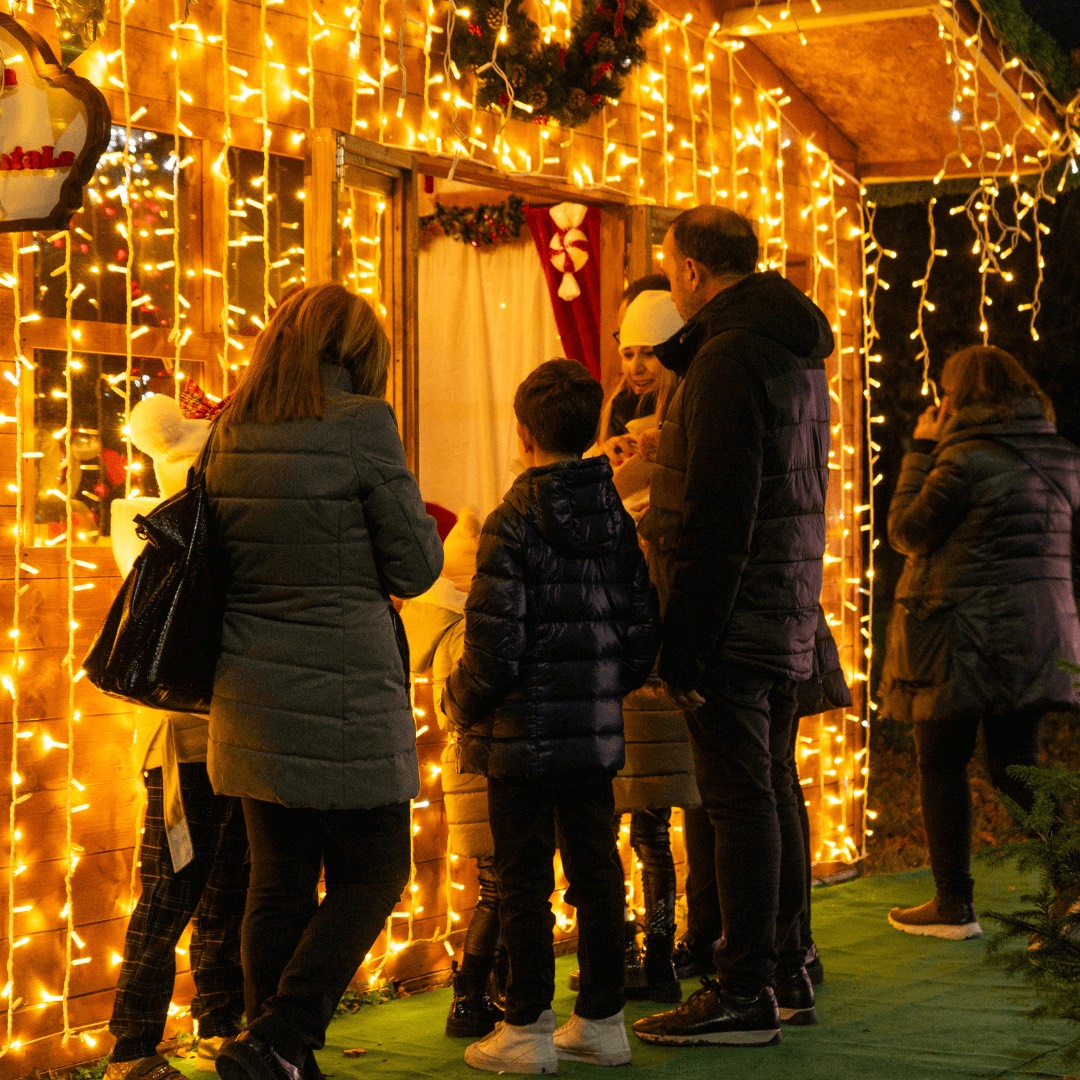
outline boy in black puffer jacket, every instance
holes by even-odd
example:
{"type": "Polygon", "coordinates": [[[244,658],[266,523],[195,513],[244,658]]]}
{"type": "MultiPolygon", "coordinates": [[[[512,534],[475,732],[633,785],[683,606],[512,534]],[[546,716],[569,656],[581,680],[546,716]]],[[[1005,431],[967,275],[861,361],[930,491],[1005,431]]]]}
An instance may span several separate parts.
{"type": "Polygon", "coordinates": [[[522,458],[528,467],[484,525],[466,616],[464,655],[448,679],[443,703],[459,738],[460,771],[486,774],[504,940],[511,960],[505,1023],[464,1052],[467,1064],[493,1072],[555,1073],[559,1058],[616,1066],[631,1060],[623,1018],[623,879],[613,827],[613,776],[624,763],[622,697],[646,682],[659,644],[658,604],[637,541],[635,528],[614,487],[607,458],[580,458],[595,437],[603,395],[600,385],[575,361],[555,360],[541,365],[519,386],[514,403],[522,458]],[[578,909],[581,988],[571,1020],[557,1031],[551,1006],[554,990],[552,891],[556,830],[569,885],[565,898],[578,909]]]}

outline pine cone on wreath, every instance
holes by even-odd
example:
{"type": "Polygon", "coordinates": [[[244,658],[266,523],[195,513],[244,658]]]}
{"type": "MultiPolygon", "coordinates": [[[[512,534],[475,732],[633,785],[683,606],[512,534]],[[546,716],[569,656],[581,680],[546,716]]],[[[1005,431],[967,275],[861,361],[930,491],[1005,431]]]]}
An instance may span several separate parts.
{"type": "Polygon", "coordinates": [[[602,36],[598,41],[595,50],[596,59],[607,60],[612,58],[616,55],[617,47],[613,38],[606,36],[602,36]]]}
{"type": "Polygon", "coordinates": [[[585,92],[579,87],[572,87],[567,96],[567,108],[575,112],[582,109],[587,104],[587,98],[585,92]]]}
{"type": "Polygon", "coordinates": [[[626,0],[624,8],[624,14],[626,19],[634,20],[639,15],[642,4],[642,0],[626,0]]]}
{"type": "Polygon", "coordinates": [[[547,105],[548,97],[546,91],[538,87],[528,94],[527,102],[536,110],[541,110],[547,105]]]}
{"type": "Polygon", "coordinates": [[[495,5],[488,9],[485,16],[485,20],[488,26],[493,30],[497,30],[501,27],[503,20],[503,10],[501,5],[495,5]]]}
{"type": "Polygon", "coordinates": [[[510,64],[507,69],[507,76],[512,86],[516,88],[520,88],[525,85],[528,77],[528,70],[523,64],[510,64]]]}

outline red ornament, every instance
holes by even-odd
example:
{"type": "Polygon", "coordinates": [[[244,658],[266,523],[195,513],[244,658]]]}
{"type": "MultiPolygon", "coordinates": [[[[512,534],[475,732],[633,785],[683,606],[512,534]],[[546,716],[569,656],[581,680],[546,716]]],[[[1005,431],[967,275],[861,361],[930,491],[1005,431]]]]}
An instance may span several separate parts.
{"type": "Polygon", "coordinates": [[[479,37],[482,37],[483,31],[479,25],[471,22],[468,26],[468,30],[469,34],[479,37]]]}
{"type": "Polygon", "coordinates": [[[617,38],[624,35],[625,0],[617,0],[617,7],[613,23],[614,36],[617,38]]]}
{"type": "Polygon", "coordinates": [[[591,103],[595,106],[600,105],[603,99],[603,95],[599,93],[595,93],[590,97],[591,103]]]}
{"type": "Polygon", "coordinates": [[[510,101],[509,93],[504,92],[499,95],[497,99],[499,106],[505,107],[509,105],[510,101]]]}
{"type": "MultiPolygon", "coordinates": [[[[591,77],[591,83],[593,86],[613,70],[614,66],[612,62],[604,62],[596,66],[591,77]]],[[[594,104],[599,103],[594,100],[594,104]]]]}
{"type": "Polygon", "coordinates": [[[584,51],[587,55],[594,49],[601,35],[600,31],[598,30],[590,34],[584,45],[584,51]]]}

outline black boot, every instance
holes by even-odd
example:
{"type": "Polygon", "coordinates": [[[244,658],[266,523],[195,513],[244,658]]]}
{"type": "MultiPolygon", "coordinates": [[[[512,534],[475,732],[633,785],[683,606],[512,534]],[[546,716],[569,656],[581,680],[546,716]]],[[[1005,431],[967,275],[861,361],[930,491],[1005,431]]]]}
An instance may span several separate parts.
{"type": "Polygon", "coordinates": [[[646,914],[645,967],[645,987],[642,993],[632,993],[628,984],[626,994],[628,998],[644,998],[659,1002],[679,1002],[683,997],[673,961],[675,927],[675,911],[676,893],[673,864],[670,873],[650,869],[642,874],[646,914]]]}
{"type": "Polygon", "coordinates": [[[452,965],[452,983],[454,995],[444,1029],[448,1036],[474,1038],[488,1034],[503,1017],[503,1011],[489,998],[486,987],[487,978],[478,979],[468,972],[459,969],[456,962],[452,965]]]}

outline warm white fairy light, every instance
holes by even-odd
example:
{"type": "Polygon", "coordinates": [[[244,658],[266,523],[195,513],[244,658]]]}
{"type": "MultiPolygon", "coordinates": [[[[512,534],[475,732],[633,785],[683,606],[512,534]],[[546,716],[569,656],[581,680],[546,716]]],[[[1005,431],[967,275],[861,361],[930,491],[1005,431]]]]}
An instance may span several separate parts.
{"type": "Polygon", "coordinates": [[[75,470],[73,447],[74,403],[72,331],[72,309],[71,236],[66,231],[63,235],[64,252],[65,310],[65,376],[66,406],[64,448],[64,459],[66,468],[65,517],[65,561],[67,592],[67,651],[61,666],[68,676],[66,719],[65,847],[67,855],[64,880],[65,900],[65,923],[64,944],[65,966],[61,1005],[64,1039],[68,1039],[71,1034],[69,1003],[72,967],[72,943],[76,940],[73,895],[73,879],[77,863],[74,857],[73,824],[75,782],[73,773],[75,738],[74,721],[75,711],[75,674],[81,668],[76,655],[75,568],[73,503],[79,492],[73,490],[75,470]]]}
{"type": "MultiPolygon", "coordinates": [[[[802,148],[802,139],[782,110],[783,99],[742,68],[736,76],[736,56],[743,43],[696,33],[692,23],[662,13],[663,28],[645,37],[649,60],[632,77],[633,96],[617,109],[605,105],[606,116],[576,135],[554,125],[535,127],[516,115],[505,118],[475,109],[475,84],[454,70],[450,55],[441,76],[431,61],[431,49],[440,47],[436,35],[444,32],[430,3],[411,17],[425,20],[424,50],[407,44],[403,17],[383,0],[379,28],[369,27],[365,37],[359,6],[327,8],[310,2],[297,16],[272,0],[261,0],[259,10],[260,43],[257,55],[261,71],[240,74],[242,61],[231,67],[226,10],[222,10],[221,41],[209,45],[220,47],[223,107],[209,104],[206,86],[189,81],[185,68],[181,68],[173,125],[176,176],[184,170],[194,171],[181,148],[186,123],[197,129],[189,138],[210,139],[224,148],[214,180],[223,184],[219,203],[226,226],[230,220],[228,206],[230,183],[229,150],[233,143],[230,114],[235,106],[238,145],[262,152],[262,167],[256,192],[247,192],[262,219],[261,235],[250,239],[263,247],[262,313],[254,303],[250,315],[234,304],[233,318],[264,316],[271,301],[269,271],[283,255],[272,249],[270,218],[272,203],[270,156],[271,142],[288,137],[293,148],[302,146],[306,132],[288,126],[290,115],[282,101],[305,102],[307,125],[326,114],[325,126],[347,126],[333,102],[323,102],[315,112],[315,41],[324,42],[319,51],[345,60],[333,74],[344,76],[354,91],[346,111],[350,131],[383,142],[407,146],[414,130],[426,153],[452,159],[466,154],[506,172],[545,173],[549,178],[578,176],[582,188],[602,183],[629,194],[634,201],[652,201],[663,185],[667,204],[688,205],[705,189],[700,180],[709,179],[708,195],[713,201],[722,200],[764,221],[768,264],[782,270],[786,244],[810,243],[808,230],[801,228],[800,210],[806,198],[801,179],[809,156],[802,148]],[[689,113],[678,111],[667,102],[667,47],[676,26],[682,41],[689,96],[689,113]],[[717,115],[722,115],[725,89],[722,70],[714,73],[715,48],[723,48],[727,58],[730,156],[717,149],[716,140],[724,131],[714,126],[714,94],[717,115]],[[286,49],[270,47],[270,41],[289,42],[292,37],[279,29],[278,19],[291,18],[306,29],[306,37],[292,62],[286,62],[286,49]],[[385,89],[396,95],[397,116],[378,107],[375,96],[385,89]],[[407,65],[401,62],[403,47],[410,49],[414,75],[407,88],[394,80],[407,75],[407,65]],[[398,42],[397,71],[386,50],[386,37],[398,42]],[[202,119],[214,107],[225,122],[219,133],[214,122],[202,119]],[[468,116],[468,135],[478,141],[469,144],[458,120],[468,116]],[[380,39],[378,56],[361,55],[361,47],[374,53],[376,33],[380,39]],[[786,132],[795,132],[790,148],[785,145],[786,132]],[[603,125],[603,139],[595,138],[598,125],[603,125]],[[256,143],[251,131],[261,132],[261,143],[256,143]],[[375,63],[379,63],[378,73],[364,69],[375,63]],[[423,63],[423,85],[417,75],[423,63]],[[350,40],[356,51],[347,56],[350,40]]],[[[110,198],[118,220],[126,229],[127,259],[111,271],[102,264],[101,273],[122,275],[125,289],[124,320],[127,379],[118,380],[118,391],[130,388],[132,342],[142,339],[144,346],[159,341],[149,352],[161,355],[160,339],[151,335],[151,321],[140,314],[136,329],[132,317],[154,301],[132,296],[132,274],[135,255],[131,192],[135,160],[133,125],[147,113],[146,105],[133,111],[128,94],[142,92],[142,83],[156,67],[152,62],[133,69],[134,91],[129,83],[126,29],[131,3],[123,3],[117,8],[121,45],[112,62],[120,61],[119,76],[112,85],[122,92],[125,141],[116,165],[121,166],[125,178],[110,198]]],[[[851,857],[852,822],[865,805],[865,749],[852,749],[852,738],[838,718],[829,717],[819,725],[820,742],[808,745],[807,765],[820,765],[812,781],[824,795],[821,819],[830,843],[823,846],[823,857],[851,857]]],[[[842,219],[844,209],[858,210],[853,196],[838,198],[834,190],[831,199],[816,210],[815,224],[825,228],[819,237],[816,232],[818,292],[838,334],[841,370],[852,336],[846,327],[858,316],[843,313],[855,303],[852,259],[842,256],[837,231],[843,229],[843,242],[854,241],[847,233],[851,219],[842,219]]],[[[196,228],[180,237],[176,230],[187,227],[173,190],[170,195],[174,250],[173,266],[174,300],[173,333],[183,336],[188,315],[180,299],[192,272],[210,278],[211,293],[221,281],[220,355],[229,363],[239,359],[240,352],[229,340],[230,302],[237,299],[229,294],[230,250],[201,252],[196,228]]],[[[356,256],[349,270],[357,276],[355,283],[380,305],[387,299],[380,291],[385,262],[380,242],[386,206],[365,197],[358,200],[350,221],[350,236],[341,236],[342,253],[348,258],[355,245],[356,256]]],[[[848,538],[829,552],[836,559],[826,571],[834,583],[848,565],[859,561],[850,535],[869,527],[868,508],[851,504],[862,499],[846,486],[858,476],[857,464],[845,446],[854,437],[841,431],[836,450],[848,538]]],[[[434,907],[434,901],[424,899],[428,867],[421,862],[411,880],[409,895],[394,921],[391,956],[401,957],[416,937],[416,925],[426,903],[434,907]]],[[[1018,138],[998,139],[992,125],[982,137],[989,155],[997,153],[1013,172],[1025,165],[1018,138]]],[[[563,37],[569,32],[569,6],[548,1],[540,5],[541,34],[550,38],[563,37]]],[[[9,981],[25,983],[29,972],[20,972],[16,955],[18,905],[11,903],[8,917],[9,939],[8,965],[9,981]]],[[[975,113],[970,98],[975,76],[965,64],[956,66],[957,93],[965,109],[962,119],[966,124],[975,113]]],[[[175,31],[178,53],[185,58],[203,47],[195,22],[188,20],[175,31]]],[[[857,606],[863,590],[843,580],[837,590],[842,599],[836,624],[851,622],[849,603],[857,606]]],[[[433,805],[424,807],[422,798],[414,807],[413,820],[417,842],[433,828],[433,805]]],[[[446,921],[436,917],[445,947],[452,925],[461,928],[460,910],[448,900],[446,921]]],[[[811,166],[812,175],[832,184],[838,174],[821,151],[811,166]]],[[[11,863],[17,870],[26,864],[26,849],[15,827],[9,842],[13,853],[11,863]]],[[[865,660],[870,660],[866,605],[859,621],[861,638],[866,642],[865,660]]],[[[13,1008],[8,1010],[8,1046],[21,1041],[12,1025],[13,1008]]],[[[161,125],[168,112],[158,104],[147,123],[161,125]]],[[[193,65],[191,71],[208,71],[210,80],[217,65],[215,51],[213,67],[193,65]]],[[[17,362],[10,376],[18,380],[28,368],[17,362]]],[[[15,899],[17,873],[9,878],[9,898],[15,899]]],[[[1038,207],[1026,209],[1028,228],[1037,217],[1038,207]]],[[[89,958],[72,955],[68,972],[89,958]]],[[[22,997],[17,986],[8,990],[9,1003],[22,997]]],[[[957,42],[958,53],[974,48],[962,39],[957,42]]],[[[873,483],[874,451],[872,443],[868,469],[873,483]]],[[[86,804],[72,796],[72,814],[86,804]]],[[[560,912],[560,925],[573,925],[568,916],[560,912]]],[[[297,107],[293,123],[306,122],[297,107]]],[[[76,865],[76,852],[69,850],[69,866],[76,865]]],[[[993,198],[989,199],[989,220],[994,221],[993,198]]],[[[77,280],[71,290],[72,295],[86,283],[77,280]]],[[[38,314],[31,309],[21,316],[32,320],[38,314]]],[[[841,397],[851,391],[832,384],[841,397]]],[[[16,693],[17,669],[13,672],[12,693],[16,693]]],[[[848,723],[866,723],[858,718],[844,717],[848,723]]],[[[982,111],[979,122],[995,119],[982,111]]],[[[1038,157],[1034,165],[1042,167],[1048,159],[1038,157]]],[[[15,803],[13,798],[10,818],[14,827],[15,803]]],[[[54,996],[59,987],[53,984],[46,991],[54,996]]],[[[16,319],[16,336],[20,326],[33,327],[16,319]]],[[[437,784],[434,773],[424,783],[437,784]]],[[[203,346],[202,357],[214,355],[203,346]]],[[[164,57],[155,72],[164,71],[164,57]]],[[[30,574],[30,570],[16,569],[16,574],[30,574]]],[[[368,23],[376,12],[368,8],[368,23]]],[[[20,467],[16,487],[23,481],[20,467]]],[[[174,337],[174,356],[180,356],[174,337]]],[[[77,952],[76,938],[68,938],[77,952]]],[[[66,530],[70,539],[74,531],[69,525],[66,530]]],[[[345,199],[343,209],[353,210],[345,199]]],[[[17,255],[13,269],[17,280],[17,255]]],[[[163,7],[162,0],[148,0],[163,7]]],[[[453,19],[453,5],[446,18],[453,19]]],[[[20,648],[17,636],[12,648],[20,648]]]]}

